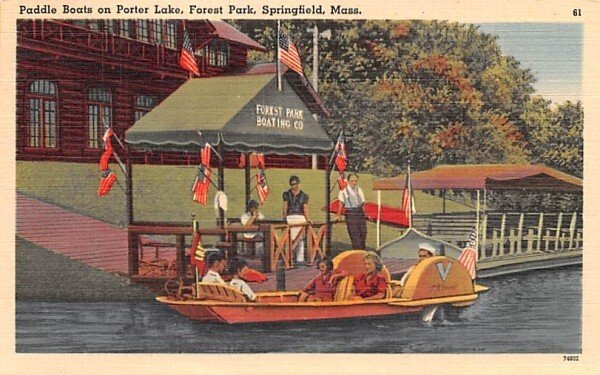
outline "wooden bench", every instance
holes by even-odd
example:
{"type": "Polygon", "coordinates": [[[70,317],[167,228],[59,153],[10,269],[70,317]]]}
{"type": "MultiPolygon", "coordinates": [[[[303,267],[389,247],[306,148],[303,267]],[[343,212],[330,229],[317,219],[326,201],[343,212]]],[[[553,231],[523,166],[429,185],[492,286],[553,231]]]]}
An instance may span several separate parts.
{"type": "Polygon", "coordinates": [[[214,283],[201,282],[197,284],[197,295],[199,299],[210,300],[225,302],[247,302],[245,295],[238,290],[229,285],[214,283]]]}

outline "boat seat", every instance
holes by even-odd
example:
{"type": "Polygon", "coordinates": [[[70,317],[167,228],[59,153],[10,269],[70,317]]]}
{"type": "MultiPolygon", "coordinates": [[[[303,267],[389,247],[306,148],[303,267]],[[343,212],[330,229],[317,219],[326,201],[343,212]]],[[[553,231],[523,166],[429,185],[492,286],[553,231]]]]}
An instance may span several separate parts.
{"type": "MultiPolygon", "coordinates": [[[[354,278],[355,277],[365,272],[364,263],[364,258],[367,252],[363,250],[350,250],[340,254],[333,259],[334,269],[344,270],[349,276],[339,281],[334,298],[335,301],[341,301],[349,299],[352,295],[354,278]],[[344,287],[344,282],[347,278],[351,277],[352,281],[349,287],[348,286],[344,287]]],[[[394,294],[393,285],[390,274],[385,265],[379,274],[385,278],[387,284],[384,298],[391,298],[394,294]]]]}
{"type": "Polygon", "coordinates": [[[199,300],[200,299],[221,301],[224,302],[246,302],[246,296],[238,290],[228,285],[215,283],[201,282],[197,284],[197,291],[199,300]]]}
{"type": "Polygon", "coordinates": [[[343,301],[350,300],[354,293],[354,276],[346,276],[339,281],[334,295],[334,301],[337,302],[343,301]]]}

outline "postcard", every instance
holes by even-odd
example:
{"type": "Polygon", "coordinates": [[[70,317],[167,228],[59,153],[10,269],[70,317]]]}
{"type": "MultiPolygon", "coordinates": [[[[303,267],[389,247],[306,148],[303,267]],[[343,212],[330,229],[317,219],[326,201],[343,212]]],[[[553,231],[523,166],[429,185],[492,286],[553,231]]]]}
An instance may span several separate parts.
{"type": "Polygon", "coordinates": [[[427,4],[386,1],[370,4],[353,1],[336,2],[186,1],[128,3],[7,1],[2,4],[2,90],[3,196],[6,206],[2,240],[7,255],[1,267],[8,287],[3,289],[3,373],[18,374],[38,369],[59,373],[84,368],[118,373],[206,371],[217,373],[299,373],[333,371],[344,373],[392,373],[413,371],[501,373],[519,368],[532,373],[587,373],[598,365],[594,355],[594,255],[583,251],[594,247],[596,161],[594,119],[599,83],[595,65],[596,3],[438,1],[427,4]]]}

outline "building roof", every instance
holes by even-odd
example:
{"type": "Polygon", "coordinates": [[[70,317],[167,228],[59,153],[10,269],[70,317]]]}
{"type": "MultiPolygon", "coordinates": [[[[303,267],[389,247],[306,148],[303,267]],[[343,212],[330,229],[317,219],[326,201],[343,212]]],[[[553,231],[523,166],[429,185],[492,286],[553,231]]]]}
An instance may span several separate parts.
{"type": "Polygon", "coordinates": [[[145,150],[183,151],[196,152],[207,142],[213,145],[221,143],[228,149],[243,152],[251,151],[268,153],[305,155],[310,154],[329,154],[333,147],[333,143],[325,131],[317,121],[307,104],[297,93],[300,88],[295,87],[291,73],[284,75],[282,92],[277,89],[277,78],[275,74],[235,75],[210,78],[190,79],[126,131],[125,140],[136,149],[145,150]],[[299,119],[302,124],[301,128],[294,125],[299,119]],[[287,114],[288,108],[293,113],[287,114]]]}
{"type": "Polygon", "coordinates": [[[260,63],[262,64],[247,65],[238,68],[232,71],[230,74],[235,75],[243,75],[266,74],[277,74],[277,68],[275,63],[260,63]]]}
{"type": "Polygon", "coordinates": [[[232,42],[238,43],[255,50],[266,52],[267,50],[266,48],[232,26],[223,21],[217,20],[209,20],[208,22],[213,26],[218,37],[232,42]]]}
{"type": "MultiPolygon", "coordinates": [[[[579,178],[542,165],[518,164],[482,164],[480,165],[441,165],[429,170],[413,173],[411,177],[412,187],[419,190],[438,189],[471,189],[516,190],[520,189],[544,191],[554,191],[583,192],[583,180],[579,178]]],[[[399,177],[377,179],[373,181],[373,190],[403,190],[406,183],[406,176],[397,176],[399,177]]]]}

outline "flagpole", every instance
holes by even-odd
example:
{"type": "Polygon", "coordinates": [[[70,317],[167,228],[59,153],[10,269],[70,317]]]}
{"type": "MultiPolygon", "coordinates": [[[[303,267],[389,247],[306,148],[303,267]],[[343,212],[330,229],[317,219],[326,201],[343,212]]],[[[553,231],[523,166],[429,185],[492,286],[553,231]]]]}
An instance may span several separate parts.
{"type": "Polygon", "coordinates": [[[412,227],[412,215],[413,217],[412,208],[412,197],[411,170],[410,161],[408,164],[407,174],[408,176],[408,209],[409,207],[408,214],[409,212],[408,219],[408,228],[411,229],[412,227]]]}
{"type": "MultiPolygon", "coordinates": [[[[199,281],[198,268],[195,263],[193,263],[195,274],[195,280],[196,282],[194,286],[194,290],[196,298],[199,298],[198,283],[199,281]]],[[[198,223],[196,219],[195,214],[192,214],[192,227],[194,235],[200,235],[198,234],[197,233],[198,227],[198,223]]],[[[190,257],[195,257],[191,259],[195,258],[198,246],[196,246],[196,249],[192,248],[191,251],[190,257]]]]}
{"type": "Polygon", "coordinates": [[[341,138],[342,140],[343,136],[343,129],[342,129],[337,139],[336,144],[333,151],[329,161],[329,165],[331,165],[333,162],[338,150],[336,149],[338,144],[339,144],[341,138]]]}
{"type": "Polygon", "coordinates": [[[377,203],[378,207],[377,212],[377,222],[376,226],[377,244],[377,248],[381,247],[380,246],[380,242],[381,222],[381,190],[377,190],[377,203]]]}
{"type": "Polygon", "coordinates": [[[478,258],[479,252],[479,234],[480,214],[480,190],[477,190],[477,197],[476,216],[476,228],[477,232],[476,249],[477,258],[478,258]]]}
{"type": "MultiPolygon", "coordinates": [[[[186,27],[185,20],[182,20],[182,25],[183,31],[185,34],[186,30],[186,27]]],[[[192,72],[188,71],[188,79],[191,79],[192,77],[192,72]]],[[[182,48],[183,50],[183,45],[182,48]]]]}
{"type": "Polygon", "coordinates": [[[281,72],[279,51],[280,49],[280,20],[278,20],[277,23],[277,33],[276,54],[276,65],[277,75],[278,91],[282,91],[282,87],[281,72]]]}

